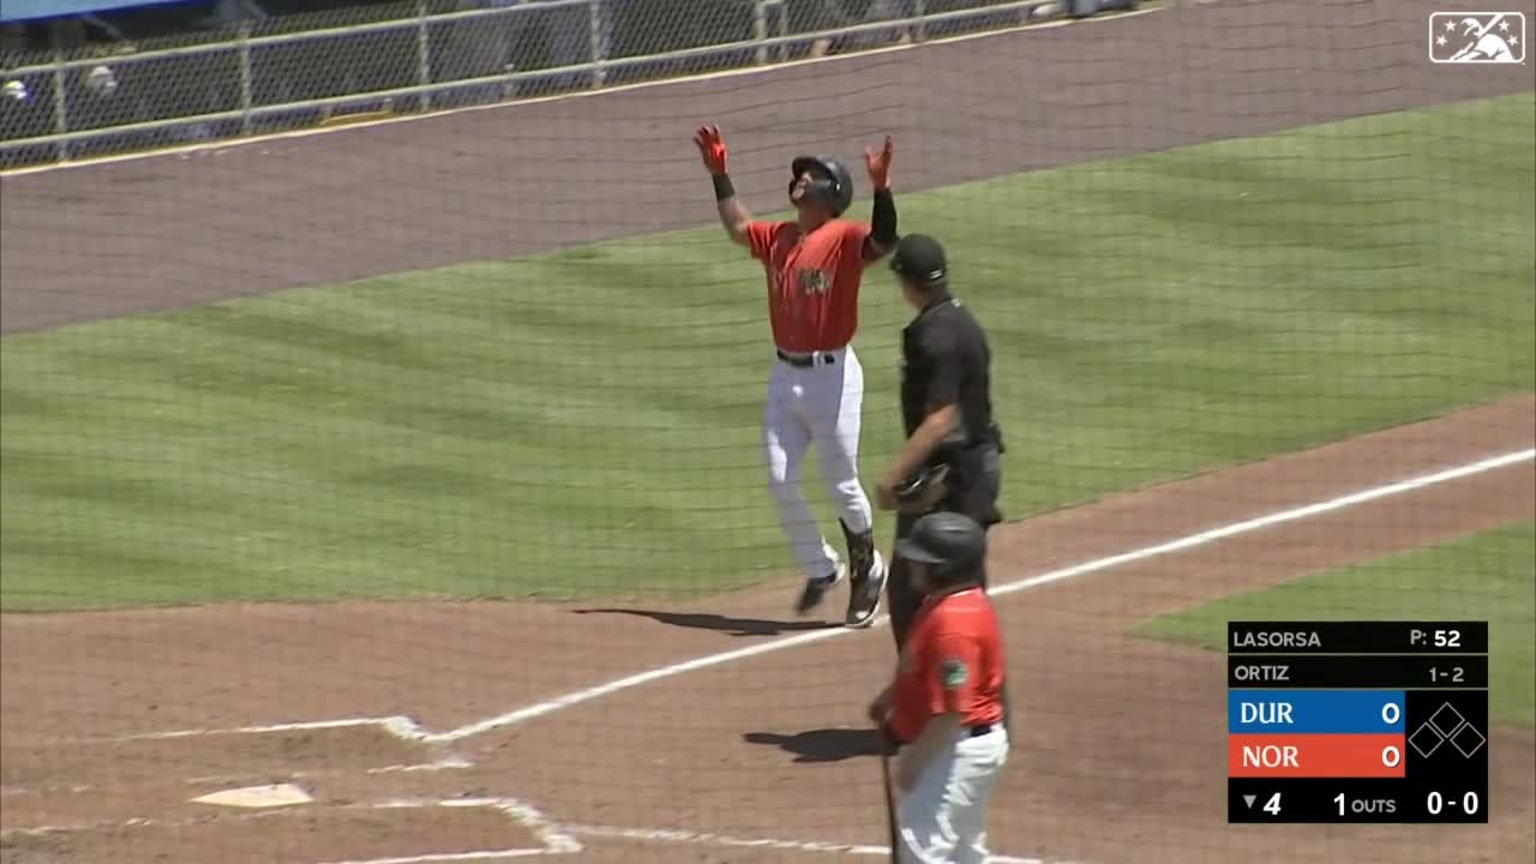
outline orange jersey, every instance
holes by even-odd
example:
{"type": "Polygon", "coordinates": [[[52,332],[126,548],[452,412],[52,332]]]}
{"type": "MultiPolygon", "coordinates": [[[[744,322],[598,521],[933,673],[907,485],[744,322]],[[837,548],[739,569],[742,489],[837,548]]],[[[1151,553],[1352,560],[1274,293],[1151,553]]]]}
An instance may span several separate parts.
{"type": "Polygon", "coordinates": [[[891,730],[902,743],[914,741],[931,717],[949,713],[961,714],[966,727],[1001,722],[1003,715],[1004,662],[998,621],[990,599],[980,587],[929,597],[915,616],[892,689],[891,730]]]}
{"type": "Polygon", "coordinates": [[[858,301],[864,267],[863,248],[870,226],[835,218],[802,237],[796,222],[752,221],[747,230],[752,255],[764,264],[768,286],[770,322],[775,343],[781,350],[800,353],[837,350],[852,342],[858,326],[858,301]]]}

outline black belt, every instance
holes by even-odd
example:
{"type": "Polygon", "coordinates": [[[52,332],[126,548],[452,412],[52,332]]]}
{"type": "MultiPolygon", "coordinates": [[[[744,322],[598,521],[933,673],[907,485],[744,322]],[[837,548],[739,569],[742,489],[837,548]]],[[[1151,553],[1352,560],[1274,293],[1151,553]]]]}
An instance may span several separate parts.
{"type": "Polygon", "coordinates": [[[828,352],[814,352],[803,354],[792,354],[776,349],[777,356],[781,361],[798,368],[809,368],[816,365],[833,365],[836,359],[834,355],[828,352]]]}
{"type": "MultiPolygon", "coordinates": [[[[970,738],[981,737],[990,733],[999,727],[999,724],[993,723],[989,723],[970,727],[964,727],[962,730],[963,737],[970,738]]],[[[897,748],[910,746],[911,742],[896,740],[893,734],[887,732],[889,739],[897,748]]]]}

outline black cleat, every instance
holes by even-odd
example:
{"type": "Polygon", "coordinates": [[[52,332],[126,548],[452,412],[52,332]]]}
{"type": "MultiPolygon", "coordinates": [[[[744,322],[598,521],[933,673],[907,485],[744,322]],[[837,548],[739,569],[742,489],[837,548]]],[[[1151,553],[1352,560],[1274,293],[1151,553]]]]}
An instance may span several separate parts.
{"type": "Polygon", "coordinates": [[[856,575],[852,577],[850,594],[845,619],[845,626],[852,628],[864,628],[870,625],[878,611],[882,595],[886,584],[888,571],[879,553],[874,552],[868,575],[856,575]]]}
{"type": "Polygon", "coordinates": [[[830,576],[817,579],[808,579],[796,603],[796,613],[802,616],[808,614],[819,606],[824,601],[826,592],[842,581],[846,573],[845,564],[839,563],[834,573],[830,576]]]}
{"type": "Polygon", "coordinates": [[[848,547],[851,588],[844,624],[849,627],[860,628],[869,625],[877,611],[886,580],[886,566],[875,548],[872,530],[859,533],[852,532],[845,522],[840,522],[848,547]]]}

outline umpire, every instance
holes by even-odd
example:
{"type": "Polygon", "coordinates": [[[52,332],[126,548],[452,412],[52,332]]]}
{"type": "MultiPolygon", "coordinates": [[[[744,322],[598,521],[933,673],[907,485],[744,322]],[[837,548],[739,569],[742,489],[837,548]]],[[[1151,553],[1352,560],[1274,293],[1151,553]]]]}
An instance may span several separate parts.
{"type": "MultiPolygon", "coordinates": [[[[917,521],[929,512],[946,511],[962,513],[987,529],[1003,519],[997,508],[1001,479],[1002,436],[993,418],[990,394],[990,351],[986,335],[970,311],[950,292],[948,267],[943,247],[934,238],[916,233],[900,240],[889,264],[899,279],[905,299],[918,313],[903,332],[902,411],[906,443],[877,485],[877,503],[883,510],[897,510],[896,542],[909,538],[917,521]],[[915,485],[923,491],[906,494],[915,485]]],[[[894,554],[887,586],[889,614],[898,652],[905,644],[912,618],[925,599],[911,585],[908,562],[894,554]]],[[[980,582],[987,584],[984,568],[980,582]]]]}

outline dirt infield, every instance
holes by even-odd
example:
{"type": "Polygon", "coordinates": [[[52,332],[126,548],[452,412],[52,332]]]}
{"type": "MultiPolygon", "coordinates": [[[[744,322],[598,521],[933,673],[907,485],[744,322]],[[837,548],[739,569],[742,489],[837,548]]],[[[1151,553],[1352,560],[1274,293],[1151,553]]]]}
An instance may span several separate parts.
{"type": "MultiPolygon", "coordinates": [[[[582,862],[798,862],[878,855],[883,836],[878,771],[860,709],[891,666],[890,634],[808,626],[785,614],[795,586],[786,582],[665,609],[490,603],[281,604],[0,618],[0,862],[181,862],[484,862],[551,856],[582,862]],[[191,801],[210,792],[275,784],[302,789],[307,802],[249,811],[191,801]]],[[[1530,89],[1528,69],[1439,69],[1424,62],[1424,4],[1316,0],[1270,3],[1221,1],[1142,16],[574,100],[471,112],[376,128],[5,178],[0,203],[0,316],[8,332],[698,223],[711,217],[685,140],[689,123],[717,118],[738,142],[735,173],[755,206],[774,206],[788,147],[850,148],[888,129],[898,135],[904,189],[1453,99],[1530,89]]],[[[994,847],[1014,862],[1519,862],[1536,855],[1536,751],[1530,734],[1494,730],[1490,826],[1247,829],[1225,826],[1225,697],[1221,656],[1125,636],[1132,623],[1211,598],[1536,516],[1536,472],[1527,460],[1279,521],[1253,519],[1533,446],[1536,400],[1525,397],[1000,528],[993,552],[1019,718],[1015,754],[993,810],[994,847]]]]}
{"type": "MultiPolygon", "coordinates": [[[[813,861],[874,851],[882,841],[878,773],[860,708],[892,662],[888,632],[804,628],[783,613],[795,586],[786,582],[667,610],[499,603],[392,603],[241,607],[5,617],[0,645],[4,861],[487,861],[555,854],[581,861],[813,861]],[[190,801],[215,790],[285,783],[304,789],[311,802],[244,812],[190,801]],[[637,674],[648,675],[597,692],[589,688],[637,674]]],[[[1218,596],[1536,516],[1536,468],[1530,458],[1163,552],[1142,553],[1075,573],[1064,568],[1530,447],[1536,436],[1536,400],[1526,397],[1125,496],[1000,529],[993,556],[1019,714],[1016,752],[993,811],[996,850],[1017,860],[1093,862],[1338,860],[1416,862],[1528,861],[1536,846],[1531,734],[1494,730],[1489,826],[1296,830],[1225,827],[1225,675],[1221,656],[1125,636],[1135,622],[1218,596]],[[1017,582],[1066,572],[1047,585],[1017,582]]]]}

